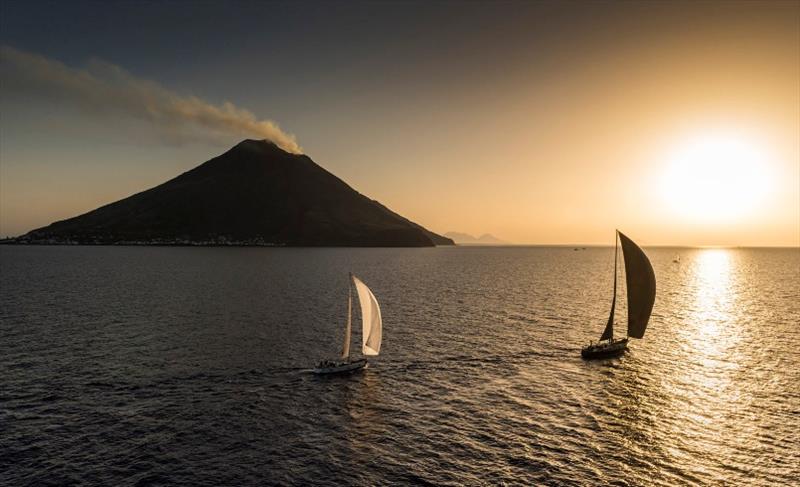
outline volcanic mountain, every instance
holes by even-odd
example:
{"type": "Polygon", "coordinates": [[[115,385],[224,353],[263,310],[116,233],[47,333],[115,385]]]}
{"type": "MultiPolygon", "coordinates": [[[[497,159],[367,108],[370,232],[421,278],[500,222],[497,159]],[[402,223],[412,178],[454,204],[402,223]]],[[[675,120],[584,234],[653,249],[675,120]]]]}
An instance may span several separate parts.
{"type": "Polygon", "coordinates": [[[452,240],[433,233],[359,193],[304,155],[291,154],[266,141],[245,140],[226,152],[163,184],[73,218],[56,222],[17,238],[18,242],[38,243],[129,244],[209,244],[312,246],[413,246],[454,245],[452,240]]]}

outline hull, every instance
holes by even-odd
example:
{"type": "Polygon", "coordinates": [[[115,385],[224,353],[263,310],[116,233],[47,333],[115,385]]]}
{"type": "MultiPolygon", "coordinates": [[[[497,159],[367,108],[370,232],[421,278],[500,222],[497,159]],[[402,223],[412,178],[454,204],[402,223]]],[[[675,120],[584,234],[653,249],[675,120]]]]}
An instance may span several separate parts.
{"type": "Polygon", "coordinates": [[[625,339],[617,340],[589,345],[581,350],[581,356],[585,359],[596,359],[613,357],[621,355],[627,350],[628,339],[626,337],[625,339]]]}
{"type": "Polygon", "coordinates": [[[324,375],[348,373],[365,368],[367,364],[366,358],[353,361],[345,362],[339,362],[329,365],[316,367],[312,372],[318,375],[324,375]]]}

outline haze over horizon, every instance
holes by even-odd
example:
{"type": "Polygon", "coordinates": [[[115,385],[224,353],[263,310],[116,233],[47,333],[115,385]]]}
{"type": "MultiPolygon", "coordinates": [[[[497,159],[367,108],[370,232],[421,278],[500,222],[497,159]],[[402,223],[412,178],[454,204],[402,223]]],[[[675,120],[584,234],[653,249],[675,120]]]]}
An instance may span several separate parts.
{"type": "Polygon", "coordinates": [[[517,244],[612,244],[615,227],[646,245],[800,246],[800,5],[796,2],[557,2],[322,4],[309,2],[266,4],[245,2],[180,4],[3,2],[0,6],[0,236],[17,235],[153,187],[224,152],[244,138],[269,138],[288,151],[305,153],[358,191],[434,231],[497,235],[517,244]]]}

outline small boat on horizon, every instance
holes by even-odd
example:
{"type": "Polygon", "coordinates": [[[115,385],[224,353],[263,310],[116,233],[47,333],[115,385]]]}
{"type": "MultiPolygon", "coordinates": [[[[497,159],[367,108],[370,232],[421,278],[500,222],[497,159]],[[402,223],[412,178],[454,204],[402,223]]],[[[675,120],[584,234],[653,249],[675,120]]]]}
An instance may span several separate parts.
{"type": "Polygon", "coordinates": [[[379,355],[382,339],[382,317],[378,302],[371,290],[357,277],[350,273],[348,291],[348,313],[344,336],[344,341],[340,360],[323,360],[319,362],[312,372],[321,375],[351,372],[365,368],[367,364],[366,356],[375,356],[379,355]],[[352,330],[352,292],[354,286],[360,302],[362,323],[362,358],[352,360],[350,354],[350,346],[352,330]]]}
{"type": "Polygon", "coordinates": [[[681,257],[677,253],[673,259],[673,263],[680,263],[681,261],[681,257]]]}
{"type": "Polygon", "coordinates": [[[586,359],[614,357],[622,354],[626,350],[629,338],[643,338],[652,310],[655,298],[656,285],[654,272],[651,263],[642,249],[629,238],[620,232],[616,230],[615,241],[614,274],[613,295],[610,314],[605,328],[598,342],[589,344],[581,350],[581,356],[586,359]],[[619,339],[614,339],[614,325],[617,291],[617,272],[618,250],[621,245],[623,254],[626,283],[628,308],[628,318],[627,337],[619,339]]]}

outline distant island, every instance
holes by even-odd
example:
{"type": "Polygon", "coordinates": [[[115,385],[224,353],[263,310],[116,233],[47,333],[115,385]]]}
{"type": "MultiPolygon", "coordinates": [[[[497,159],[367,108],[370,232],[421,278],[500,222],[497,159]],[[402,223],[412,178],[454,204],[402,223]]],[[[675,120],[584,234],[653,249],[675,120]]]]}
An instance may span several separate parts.
{"type": "Polygon", "coordinates": [[[456,232],[448,232],[443,235],[449,238],[459,245],[507,245],[509,242],[504,241],[492,235],[487,233],[477,237],[471,235],[466,233],[456,232]]]}
{"type": "Polygon", "coordinates": [[[179,245],[421,247],[454,244],[453,240],[434,233],[392,211],[378,202],[359,193],[306,156],[287,152],[268,141],[244,140],[226,152],[158,186],[75,217],[57,222],[3,242],[22,244],[179,245]]]}

